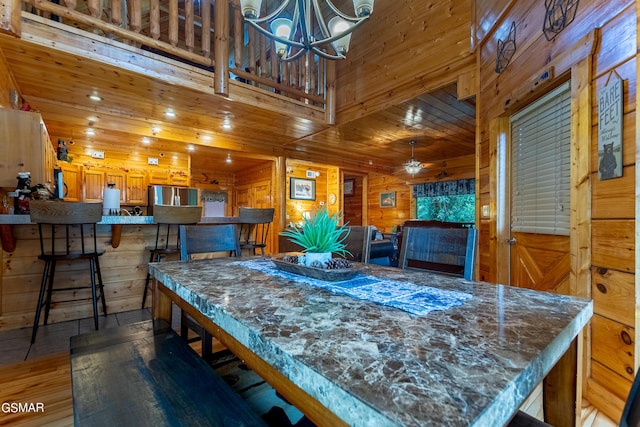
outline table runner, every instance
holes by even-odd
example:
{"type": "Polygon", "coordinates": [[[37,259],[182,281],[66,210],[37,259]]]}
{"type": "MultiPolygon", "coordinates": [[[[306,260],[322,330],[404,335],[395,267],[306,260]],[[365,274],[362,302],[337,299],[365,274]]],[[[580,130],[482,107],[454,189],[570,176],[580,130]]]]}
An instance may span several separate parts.
{"type": "Polygon", "coordinates": [[[324,289],[336,294],[341,294],[387,306],[394,307],[418,316],[425,316],[433,311],[443,311],[462,304],[472,298],[470,294],[456,291],[444,290],[412,283],[380,278],[373,276],[359,273],[352,279],[334,282],[324,281],[279,270],[270,259],[258,259],[257,260],[239,261],[234,263],[246,268],[285,279],[324,289]]]}

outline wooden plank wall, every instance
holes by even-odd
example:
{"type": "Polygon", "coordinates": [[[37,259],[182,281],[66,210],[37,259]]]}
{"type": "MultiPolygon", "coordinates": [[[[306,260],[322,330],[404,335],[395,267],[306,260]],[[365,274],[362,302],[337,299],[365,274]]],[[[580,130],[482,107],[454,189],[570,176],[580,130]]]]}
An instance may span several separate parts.
{"type": "Polygon", "coordinates": [[[333,205],[327,204],[329,194],[333,193],[338,196],[338,192],[341,186],[339,182],[339,168],[332,166],[287,159],[286,166],[286,209],[285,224],[293,223],[298,224],[303,221],[303,212],[308,211],[312,212],[319,207],[321,203],[326,205],[330,213],[336,213],[340,208],[338,203],[333,205]],[[315,180],[316,184],[316,195],[315,200],[299,200],[290,198],[290,188],[291,178],[311,179],[306,177],[307,169],[321,173],[315,180]]]}
{"type": "Polygon", "coordinates": [[[339,89],[336,95],[337,121],[346,121],[363,116],[414,97],[456,80],[457,76],[470,72],[476,67],[470,44],[471,1],[443,0],[428,3],[423,0],[404,0],[399,1],[376,2],[372,17],[352,34],[349,53],[346,59],[335,64],[337,77],[335,86],[339,89]],[[358,70],[357,76],[352,72],[353,68],[358,70]],[[430,62],[429,58],[439,58],[430,62]],[[369,43],[375,39],[377,43],[369,43]]]}
{"type": "Polygon", "coordinates": [[[359,175],[345,175],[344,178],[346,180],[350,179],[354,182],[352,195],[344,195],[343,204],[344,221],[349,223],[349,225],[363,225],[362,220],[362,211],[363,203],[362,205],[363,187],[363,176],[359,175]]]}
{"type": "MultiPolygon", "coordinates": [[[[593,28],[600,28],[601,40],[596,40],[597,49],[593,57],[591,114],[592,118],[591,175],[591,288],[583,290],[594,299],[595,314],[591,324],[585,354],[591,358],[586,365],[587,378],[583,385],[584,397],[614,420],[619,419],[622,407],[637,367],[634,361],[637,350],[636,325],[635,252],[636,64],[636,3],[629,0],[581,0],[575,21],[551,42],[547,41],[542,33],[544,2],[525,0],[490,2],[478,0],[476,4],[477,19],[474,25],[480,44],[478,52],[479,82],[477,139],[479,196],[480,205],[491,205],[495,200],[494,189],[490,184],[495,177],[490,176],[491,153],[489,147],[490,124],[492,120],[507,115],[543,94],[545,84],[535,80],[558,57],[563,68],[554,69],[554,78],[567,71],[571,63],[588,56],[590,52],[578,52],[580,40],[594,33],[593,28]],[[598,163],[597,142],[598,122],[596,100],[597,90],[604,86],[612,71],[624,79],[623,178],[599,181],[597,174],[598,163]],[[516,24],[517,50],[507,70],[500,75],[495,72],[497,39],[503,39],[514,20],[516,24]]],[[[497,264],[495,241],[495,217],[480,219],[480,249],[490,253],[480,257],[480,277],[495,281],[497,264]]]]}

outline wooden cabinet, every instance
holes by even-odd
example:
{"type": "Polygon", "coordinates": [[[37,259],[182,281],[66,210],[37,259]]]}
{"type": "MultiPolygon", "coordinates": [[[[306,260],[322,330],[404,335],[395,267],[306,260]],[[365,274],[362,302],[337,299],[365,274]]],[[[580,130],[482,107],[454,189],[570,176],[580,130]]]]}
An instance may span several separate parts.
{"type": "Polygon", "coordinates": [[[170,185],[171,179],[171,175],[170,177],[169,173],[165,173],[157,171],[151,171],[153,172],[149,172],[149,185],[170,185]]]}
{"type": "Polygon", "coordinates": [[[90,202],[102,201],[103,197],[103,190],[106,186],[105,177],[105,173],[103,170],[93,169],[84,169],[82,174],[83,178],[83,201],[90,202]]]}
{"type": "Polygon", "coordinates": [[[190,182],[189,176],[188,175],[176,174],[172,174],[171,177],[171,185],[180,186],[189,186],[190,182]]]}
{"type": "Polygon", "coordinates": [[[4,141],[0,146],[0,187],[17,187],[17,173],[22,171],[31,172],[31,185],[42,184],[53,184],[53,169],[57,161],[55,152],[39,113],[0,108],[0,141],[4,141]]]}
{"type": "Polygon", "coordinates": [[[146,174],[130,172],[131,173],[127,173],[126,180],[127,184],[126,187],[126,204],[133,204],[143,206],[147,206],[147,181],[146,174]]]}
{"type": "Polygon", "coordinates": [[[116,189],[120,189],[120,202],[121,204],[125,203],[127,199],[126,182],[126,173],[122,171],[114,171],[110,170],[105,172],[105,188],[109,184],[114,184],[116,189]]]}
{"type": "Polygon", "coordinates": [[[82,201],[82,170],[80,166],[61,161],[59,164],[61,170],[62,170],[64,182],[66,186],[64,200],[67,201],[82,201]]]}

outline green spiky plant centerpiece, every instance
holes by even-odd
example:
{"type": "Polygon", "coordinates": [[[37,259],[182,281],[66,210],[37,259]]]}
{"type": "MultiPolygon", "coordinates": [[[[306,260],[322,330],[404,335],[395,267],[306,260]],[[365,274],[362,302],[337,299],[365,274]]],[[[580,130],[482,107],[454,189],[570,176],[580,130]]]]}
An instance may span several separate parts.
{"type": "Polygon", "coordinates": [[[350,229],[346,227],[346,224],[338,226],[341,218],[339,212],[330,215],[325,206],[321,206],[308,218],[305,217],[302,226],[297,227],[283,231],[281,234],[286,237],[292,242],[301,246],[305,255],[304,265],[323,268],[338,268],[347,267],[343,259],[337,259],[333,261],[331,255],[334,253],[344,257],[352,254],[346,249],[346,245],[344,242],[350,233],[350,229]]]}

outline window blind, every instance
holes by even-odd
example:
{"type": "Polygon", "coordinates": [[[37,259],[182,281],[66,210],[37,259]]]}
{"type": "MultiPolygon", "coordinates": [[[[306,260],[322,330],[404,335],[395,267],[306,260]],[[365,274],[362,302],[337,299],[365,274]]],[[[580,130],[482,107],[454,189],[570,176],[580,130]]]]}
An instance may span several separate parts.
{"type": "Polygon", "coordinates": [[[570,221],[570,151],[571,115],[570,86],[566,83],[511,117],[511,231],[561,235],[569,235],[570,221]]]}

